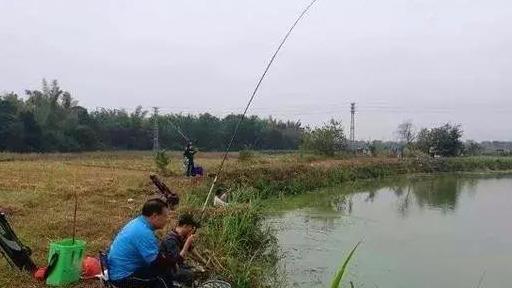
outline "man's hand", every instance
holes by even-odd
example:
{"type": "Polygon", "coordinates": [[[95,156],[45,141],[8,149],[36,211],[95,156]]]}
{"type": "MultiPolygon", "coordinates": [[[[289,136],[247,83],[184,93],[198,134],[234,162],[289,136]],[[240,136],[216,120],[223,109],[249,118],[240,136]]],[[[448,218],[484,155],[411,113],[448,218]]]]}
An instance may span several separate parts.
{"type": "Polygon", "coordinates": [[[192,244],[195,240],[197,236],[196,234],[190,234],[185,241],[185,243],[181,252],[180,253],[180,254],[183,258],[186,257],[186,256],[189,251],[192,244]]]}
{"type": "Polygon", "coordinates": [[[197,236],[196,234],[190,234],[186,240],[185,246],[186,245],[187,245],[188,242],[190,246],[195,240],[197,236]]]}

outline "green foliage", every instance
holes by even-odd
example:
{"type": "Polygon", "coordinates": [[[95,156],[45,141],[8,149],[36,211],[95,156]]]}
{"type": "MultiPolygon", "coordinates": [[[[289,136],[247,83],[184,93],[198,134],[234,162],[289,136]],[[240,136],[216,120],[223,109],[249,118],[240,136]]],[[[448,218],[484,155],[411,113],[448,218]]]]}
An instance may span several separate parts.
{"type": "MultiPolygon", "coordinates": [[[[90,112],[73,99],[70,93],[61,89],[55,79],[50,84],[44,79],[40,90],[26,90],[27,99],[23,100],[13,93],[6,94],[0,97],[0,151],[25,152],[61,152],[86,151],[106,149],[119,150],[150,150],[153,144],[152,140],[154,120],[140,105],[131,113],[121,109],[99,109],[90,112]]],[[[160,115],[158,121],[161,146],[170,149],[179,150],[183,149],[184,139],[177,131],[176,126],[190,138],[201,151],[217,151],[226,149],[226,139],[230,138],[241,115],[230,114],[221,119],[206,113],[197,115],[188,115],[178,114],[160,115]]],[[[241,124],[232,149],[239,150],[247,146],[257,149],[288,150],[297,149],[302,137],[303,129],[299,122],[279,121],[271,118],[263,119],[256,116],[249,116],[241,124]]]]}
{"type": "Polygon", "coordinates": [[[429,129],[423,128],[417,135],[416,147],[423,152],[432,155],[438,155],[447,157],[454,156],[458,156],[463,150],[463,144],[460,139],[462,137],[463,131],[459,125],[444,124],[443,126],[429,129]]]}
{"type": "Polygon", "coordinates": [[[167,155],[165,150],[161,150],[156,152],[155,157],[155,164],[160,174],[164,176],[168,176],[170,172],[168,168],[170,164],[170,157],[167,155]]]}
{"type": "Polygon", "coordinates": [[[386,145],[383,141],[377,140],[373,140],[368,144],[368,148],[372,156],[376,156],[381,155],[386,153],[386,151],[390,151],[391,149],[391,148],[386,146],[386,145]]]}
{"type": "Polygon", "coordinates": [[[474,156],[479,155],[481,154],[483,149],[481,145],[474,141],[469,140],[464,143],[464,154],[470,156],[474,156]]]}
{"type": "Polygon", "coordinates": [[[332,118],[329,123],[326,124],[321,127],[314,129],[308,129],[303,137],[303,141],[301,147],[303,150],[320,154],[332,156],[337,152],[343,151],[346,147],[346,137],[345,137],[341,121],[337,121],[332,118]]]}
{"type": "Polygon", "coordinates": [[[361,243],[362,242],[358,242],[345,259],[337,272],[334,277],[331,284],[331,288],[336,288],[341,287],[341,282],[345,274],[346,269],[348,265],[356,250],[361,243]]]}
{"type": "Polygon", "coordinates": [[[237,205],[235,204],[221,211],[217,211],[207,216],[201,232],[200,245],[208,251],[216,251],[216,257],[223,267],[227,268],[222,272],[224,277],[230,280],[234,287],[266,287],[262,282],[278,275],[272,275],[278,260],[277,254],[277,241],[271,230],[268,229],[264,223],[261,211],[256,207],[248,205],[237,205]]]}

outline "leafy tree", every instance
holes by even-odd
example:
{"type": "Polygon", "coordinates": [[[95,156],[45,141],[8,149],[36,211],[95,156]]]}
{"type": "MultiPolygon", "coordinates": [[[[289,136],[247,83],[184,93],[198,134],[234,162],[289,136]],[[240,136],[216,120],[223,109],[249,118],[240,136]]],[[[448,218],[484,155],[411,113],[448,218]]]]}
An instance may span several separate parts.
{"type": "Polygon", "coordinates": [[[18,120],[17,115],[17,108],[14,102],[7,99],[7,100],[2,97],[0,100],[0,123],[2,123],[0,126],[0,150],[4,150],[17,151],[22,150],[18,147],[23,146],[22,139],[20,136],[22,133],[23,128],[18,120]]]}
{"type": "MultiPolygon", "coordinates": [[[[154,120],[145,109],[139,106],[132,113],[117,109],[100,109],[90,112],[85,108],[80,106],[70,93],[62,89],[56,80],[48,82],[44,78],[40,89],[26,90],[26,99],[19,98],[16,94],[10,93],[0,96],[0,151],[32,152],[73,151],[83,151],[103,149],[148,150],[152,148],[152,140],[154,120]]],[[[203,151],[224,150],[241,115],[233,114],[220,118],[206,113],[201,115],[180,114],[160,115],[158,121],[161,146],[168,149],[182,149],[187,141],[179,134],[178,129],[194,142],[203,151]]],[[[239,150],[249,146],[253,149],[296,149],[301,142],[304,130],[300,123],[279,121],[271,118],[263,119],[256,116],[248,116],[241,124],[232,150],[239,150]]]]}
{"type": "Polygon", "coordinates": [[[483,150],[483,147],[475,141],[469,140],[464,143],[464,154],[473,156],[481,154],[483,150]]]}
{"type": "Polygon", "coordinates": [[[416,145],[418,149],[425,153],[434,154],[447,157],[454,156],[458,156],[463,150],[463,144],[460,139],[462,137],[463,131],[459,125],[451,125],[449,123],[439,127],[428,129],[424,128],[418,133],[416,145]]]}
{"type": "Polygon", "coordinates": [[[24,146],[21,152],[40,152],[42,148],[41,144],[41,140],[42,132],[40,127],[36,121],[34,114],[30,111],[24,111],[19,114],[19,120],[23,123],[23,138],[24,146]]]}
{"type": "Polygon", "coordinates": [[[346,139],[342,125],[341,121],[337,121],[332,118],[329,123],[323,125],[322,127],[314,129],[308,129],[305,133],[302,144],[302,148],[307,151],[311,151],[317,153],[331,156],[338,152],[343,151],[346,147],[346,139]]]}

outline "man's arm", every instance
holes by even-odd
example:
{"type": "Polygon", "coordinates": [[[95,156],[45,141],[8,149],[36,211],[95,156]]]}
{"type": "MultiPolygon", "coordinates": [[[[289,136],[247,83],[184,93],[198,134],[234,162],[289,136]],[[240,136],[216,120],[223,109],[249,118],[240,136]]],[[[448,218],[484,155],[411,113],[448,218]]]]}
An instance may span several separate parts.
{"type": "Polygon", "coordinates": [[[193,234],[189,236],[185,242],[185,243],[181,251],[180,252],[180,256],[183,258],[185,258],[188,253],[189,252],[193,242],[196,236],[197,235],[193,234]]]}
{"type": "Polygon", "coordinates": [[[137,250],[140,254],[146,263],[149,264],[153,263],[156,259],[158,255],[159,252],[158,241],[154,235],[143,235],[145,236],[137,238],[134,242],[137,250]]]}
{"type": "Polygon", "coordinates": [[[178,244],[174,238],[169,238],[162,241],[161,248],[162,256],[166,259],[164,260],[170,264],[170,265],[174,265],[183,263],[184,259],[181,255],[178,244]]]}

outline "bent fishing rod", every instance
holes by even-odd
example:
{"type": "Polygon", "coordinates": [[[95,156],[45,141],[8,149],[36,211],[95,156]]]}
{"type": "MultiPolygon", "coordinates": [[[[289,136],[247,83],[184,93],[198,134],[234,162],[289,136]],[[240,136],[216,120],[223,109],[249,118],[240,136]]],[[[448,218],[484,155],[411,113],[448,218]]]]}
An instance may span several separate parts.
{"type": "Polygon", "coordinates": [[[170,124],[180,135],[188,144],[190,142],[190,138],[185,135],[182,131],[179,126],[178,126],[169,118],[167,119],[170,124]]]}
{"type": "Polygon", "coordinates": [[[283,38],[276,50],[272,56],[263,73],[260,77],[243,112],[243,113],[236,125],[233,133],[223,157],[211,186],[207,195],[207,197],[202,208],[200,219],[202,219],[207,205],[219,176],[223,170],[224,165],[230,151],[239,129],[240,125],[244,120],[249,108],[253,101],[255,97],[258,90],[266,76],[276,57],[292,32],[297,25],[310,9],[318,0],[313,0],[302,12],[295,21],[290,28],[283,38]]]}

